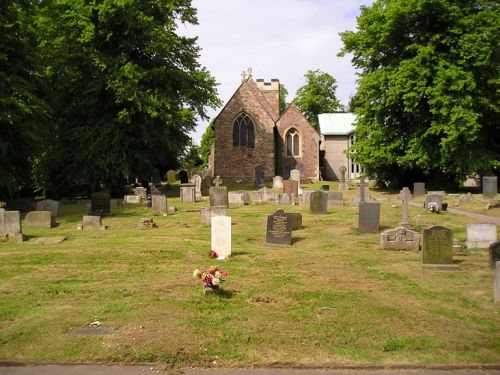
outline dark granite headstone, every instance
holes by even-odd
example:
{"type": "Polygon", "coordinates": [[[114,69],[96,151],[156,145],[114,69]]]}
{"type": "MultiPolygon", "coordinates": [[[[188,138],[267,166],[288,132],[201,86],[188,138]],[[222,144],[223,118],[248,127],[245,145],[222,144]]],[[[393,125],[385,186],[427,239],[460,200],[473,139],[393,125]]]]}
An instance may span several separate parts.
{"type": "Polygon", "coordinates": [[[286,214],[280,208],[273,214],[268,216],[266,234],[266,243],[274,245],[292,245],[291,235],[292,233],[292,218],[286,214]]]}
{"type": "Polygon", "coordinates": [[[322,191],[315,191],[310,194],[310,213],[313,214],[327,214],[328,210],[328,193],[326,193],[322,191]]]}
{"type": "Polygon", "coordinates": [[[261,165],[257,165],[255,168],[255,177],[254,188],[260,188],[264,186],[264,170],[262,166],[261,165]]]}
{"type": "Polygon", "coordinates": [[[203,178],[201,182],[201,188],[200,186],[202,196],[209,196],[209,189],[213,186],[212,181],[213,178],[211,176],[207,176],[203,178]]]}
{"type": "Polygon", "coordinates": [[[105,192],[99,192],[97,193],[93,193],[91,197],[91,207],[90,211],[91,215],[96,215],[101,216],[110,214],[110,194],[105,192]]]}
{"type": "Polygon", "coordinates": [[[500,261],[500,241],[496,241],[489,245],[490,264],[491,268],[495,268],[495,264],[500,261]]]}
{"type": "Polygon", "coordinates": [[[287,215],[291,221],[292,223],[292,231],[298,230],[302,229],[302,217],[301,213],[285,213],[285,215],[287,215]]]}
{"type": "Polygon", "coordinates": [[[433,226],[433,227],[423,230],[422,239],[422,260],[423,264],[453,264],[453,233],[451,230],[441,226],[433,226]]]}
{"type": "Polygon", "coordinates": [[[189,183],[188,176],[188,174],[186,170],[182,170],[179,172],[179,176],[181,184],[184,184],[189,183]]]}
{"type": "Polygon", "coordinates": [[[379,231],[380,219],[380,203],[360,202],[358,208],[359,206],[358,227],[360,233],[371,233],[379,231]]]}

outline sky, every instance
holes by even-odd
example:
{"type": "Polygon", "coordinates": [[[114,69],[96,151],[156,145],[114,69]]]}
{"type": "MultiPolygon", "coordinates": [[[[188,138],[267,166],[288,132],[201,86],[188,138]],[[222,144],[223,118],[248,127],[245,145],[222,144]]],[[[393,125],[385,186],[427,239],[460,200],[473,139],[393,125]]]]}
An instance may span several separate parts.
{"type": "MultiPolygon", "coordinates": [[[[180,25],[179,32],[184,35],[198,36],[198,45],[201,49],[199,61],[215,77],[219,96],[223,103],[221,107],[207,112],[210,118],[214,118],[230,98],[241,82],[241,73],[251,67],[254,80],[261,78],[267,81],[276,78],[288,89],[287,103],[293,99],[298,88],[305,84],[304,74],[309,70],[319,69],[332,75],[337,81],[336,97],[345,105],[356,90],[356,78],[355,71],[351,64],[351,56],[336,57],[343,46],[338,32],[356,29],[356,18],[360,13],[360,6],[372,4],[373,0],[193,0],[192,4],[198,11],[199,25],[180,25]]],[[[196,131],[191,134],[195,142],[199,143],[209,121],[199,120],[196,131]]]]}

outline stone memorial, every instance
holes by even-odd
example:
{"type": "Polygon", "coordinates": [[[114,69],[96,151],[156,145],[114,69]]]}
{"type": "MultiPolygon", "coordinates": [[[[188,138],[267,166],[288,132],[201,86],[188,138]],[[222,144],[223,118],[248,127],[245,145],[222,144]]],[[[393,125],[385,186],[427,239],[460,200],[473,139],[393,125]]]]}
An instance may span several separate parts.
{"type": "Polygon", "coordinates": [[[293,180],[284,180],[283,183],[283,193],[285,194],[289,194],[292,198],[292,193],[294,198],[298,196],[298,185],[297,181],[293,180]]]}
{"type": "Polygon", "coordinates": [[[349,189],[348,185],[346,181],[346,175],[347,169],[345,166],[341,166],[339,170],[340,170],[341,176],[340,182],[338,186],[338,189],[341,190],[347,190],[349,189]]]}
{"type": "Polygon", "coordinates": [[[291,221],[292,225],[292,231],[301,230],[303,226],[302,225],[302,215],[299,213],[285,213],[285,215],[287,215],[291,221]]]}
{"type": "Polygon", "coordinates": [[[14,241],[19,242],[23,241],[22,229],[20,215],[20,211],[7,211],[0,207],[0,236],[4,237],[8,237],[14,239],[14,241]]]}
{"type": "Polygon", "coordinates": [[[125,195],[124,197],[124,201],[127,205],[128,203],[132,204],[140,204],[142,200],[142,198],[141,196],[133,195],[125,195]]]}
{"type": "Polygon", "coordinates": [[[295,167],[295,169],[299,170],[300,174],[301,179],[302,178],[305,178],[306,174],[305,176],[305,165],[302,163],[297,163],[295,167]]]}
{"type": "Polygon", "coordinates": [[[133,189],[134,195],[139,196],[143,199],[147,199],[147,190],[146,188],[142,186],[138,186],[133,189]]]}
{"type": "Polygon", "coordinates": [[[272,188],[275,189],[283,189],[283,177],[279,176],[275,176],[274,178],[273,176],[273,184],[272,188]]]}
{"type": "Polygon", "coordinates": [[[373,233],[379,231],[380,221],[380,203],[376,203],[364,202],[359,202],[358,227],[360,233],[373,233]]]}
{"type": "Polygon", "coordinates": [[[299,196],[299,205],[309,206],[310,204],[310,198],[312,193],[316,191],[314,190],[303,190],[302,194],[300,195],[299,196]]]}
{"type": "Polygon", "coordinates": [[[207,208],[202,208],[200,212],[201,220],[201,225],[204,227],[211,227],[212,217],[217,216],[227,216],[227,209],[223,207],[209,207],[207,208]]]}
{"type": "Polygon", "coordinates": [[[214,186],[209,189],[210,201],[210,207],[222,207],[229,208],[229,203],[227,187],[222,185],[221,187],[222,181],[218,175],[214,181],[215,186],[214,186]]]}
{"type": "Polygon", "coordinates": [[[175,173],[173,170],[169,170],[167,173],[167,180],[169,184],[174,184],[176,182],[175,173]]]}
{"type": "Polygon", "coordinates": [[[238,192],[228,192],[228,199],[229,203],[231,206],[240,207],[244,205],[244,199],[243,194],[242,194],[238,192]]]}
{"type": "Polygon", "coordinates": [[[421,182],[415,182],[413,185],[413,196],[416,197],[424,196],[426,192],[425,187],[425,183],[421,182]]]}
{"type": "Polygon", "coordinates": [[[50,229],[50,228],[54,227],[54,217],[51,211],[40,211],[31,211],[25,216],[24,223],[25,226],[30,227],[50,229]]]}
{"type": "Polygon", "coordinates": [[[212,183],[212,178],[211,176],[207,176],[202,179],[200,188],[201,194],[201,196],[209,196],[209,189],[213,186],[212,183]]]}
{"type": "Polygon", "coordinates": [[[483,179],[483,195],[485,196],[492,197],[490,196],[495,197],[497,194],[498,184],[498,180],[497,176],[484,176],[483,179]]]}
{"type": "Polygon", "coordinates": [[[357,189],[357,198],[358,202],[367,202],[369,198],[369,186],[367,182],[366,183],[364,177],[362,177],[361,176],[359,185],[357,189]]]}
{"type": "Polygon", "coordinates": [[[263,165],[257,165],[255,168],[255,175],[254,188],[256,189],[264,187],[264,182],[265,184],[264,177],[264,170],[262,166],[263,165]]]}
{"type": "Polygon", "coordinates": [[[156,213],[163,214],[168,214],[168,208],[167,197],[164,195],[158,195],[154,194],[156,195],[152,195],[152,211],[156,213]]]}
{"type": "Polygon", "coordinates": [[[186,184],[181,183],[180,188],[180,201],[184,203],[192,203],[196,202],[195,187],[195,185],[190,183],[184,183],[186,184]]]}
{"type": "Polygon", "coordinates": [[[343,204],[343,193],[339,192],[327,192],[328,200],[328,206],[342,206],[343,204]]]}
{"type": "Polygon", "coordinates": [[[315,191],[310,194],[310,213],[315,215],[320,214],[327,214],[328,212],[328,193],[321,191],[315,191]]]}
{"type": "Polygon", "coordinates": [[[426,194],[425,197],[425,201],[424,208],[427,210],[432,210],[432,207],[437,207],[437,211],[441,211],[443,208],[442,199],[442,195],[438,194],[426,194]]]}
{"type": "Polygon", "coordinates": [[[264,203],[267,202],[272,201],[276,199],[275,194],[272,189],[270,189],[266,187],[259,189],[258,192],[261,192],[263,197],[263,201],[264,203]]]}
{"type": "Polygon", "coordinates": [[[489,245],[489,254],[490,264],[491,268],[494,268],[496,263],[500,261],[500,241],[496,241],[489,245]]]}
{"type": "Polygon", "coordinates": [[[247,205],[250,203],[250,196],[248,192],[249,191],[243,190],[239,190],[236,192],[242,195],[242,199],[244,204],[247,205]]]}
{"type": "Polygon", "coordinates": [[[497,240],[497,232],[495,224],[487,223],[482,224],[467,224],[466,228],[467,240],[466,244],[467,248],[489,248],[490,244],[497,240]]]}
{"type": "Polygon", "coordinates": [[[186,170],[182,170],[180,171],[179,172],[179,177],[181,184],[188,184],[189,182],[188,176],[188,172],[186,170]]]}
{"type": "Polygon", "coordinates": [[[411,228],[410,227],[409,218],[408,219],[409,213],[409,203],[411,199],[411,195],[410,191],[408,187],[404,187],[400,192],[400,198],[402,201],[402,222],[400,223],[400,227],[407,229],[411,228]]]}
{"type": "Polygon", "coordinates": [[[213,216],[211,219],[211,250],[215,251],[218,255],[218,259],[227,259],[231,254],[231,217],[227,216],[213,216]]]}
{"type": "Polygon", "coordinates": [[[47,200],[43,200],[36,203],[36,210],[39,211],[50,211],[55,221],[55,218],[56,220],[58,214],[59,202],[54,200],[48,199],[47,200]]]}
{"type": "Polygon", "coordinates": [[[439,265],[440,264],[453,264],[453,232],[445,227],[439,226],[433,226],[433,227],[423,230],[422,239],[422,261],[424,265],[428,264],[432,265],[433,264],[439,265]]]}
{"type": "Polygon", "coordinates": [[[293,199],[291,195],[284,193],[278,193],[277,196],[277,204],[280,205],[292,205],[293,203],[293,199]]]}
{"type": "Polygon", "coordinates": [[[105,192],[98,192],[91,195],[91,200],[90,213],[93,215],[103,216],[104,215],[110,215],[111,212],[110,207],[110,194],[105,192]]]}
{"type": "Polygon", "coordinates": [[[292,218],[286,214],[284,212],[282,209],[277,209],[274,214],[268,215],[266,231],[266,244],[273,245],[292,245],[292,240],[291,236],[292,232],[292,218]]]}
{"type": "Polygon", "coordinates": [[[418,251],[420,247],[420,235],[414,231],[401,227],[385,231],[381,235],[381,246],[383,249],[396,250],[411,250],[418,251]]]}
{"type": "Polygon", "coordinates": [[[496,262],[495,268],[494,285],[494,303],[500,303],[500,262],[496,262]]]}
{"type": "Polygon", "coordinates": [[[85,229],[83,230],[90,229],[96,229],[103,230],[107,228],[102,224],[102,220],[101,216],[91,215],[86,215],[84,216],[83,217],[83,221],[81,225],[80,225],[78,229],[85,229]]]}
{"type": "Polygon", "coordinates": [[[292,169],[290,172],[290,180],[291,180],[297,181],[297,185],[299,189],[300,188],[301,172],[300,170],[296,169],[292,169]]]}
{"type": "Polygon", "coordinates": [[[123,200],[121,199],[110,199],[110,209],[114,209],[123,208],[123,200]]]}
{"type": "Polygon", "coordinates": [[[256,205],[263,204],[264,202],[264,193],[261,191],[253,191],[250,193],[250,197],[252,205],[256,205]]]}
{"type": "Polygon", "coordinates": [[[196,201],[200,201],[202,196],[201,191],[201,185],[202,179],[200,175],[196,174],[194,174],[191,179],[193,184],[195,185],[195,195],[196,201]]]}

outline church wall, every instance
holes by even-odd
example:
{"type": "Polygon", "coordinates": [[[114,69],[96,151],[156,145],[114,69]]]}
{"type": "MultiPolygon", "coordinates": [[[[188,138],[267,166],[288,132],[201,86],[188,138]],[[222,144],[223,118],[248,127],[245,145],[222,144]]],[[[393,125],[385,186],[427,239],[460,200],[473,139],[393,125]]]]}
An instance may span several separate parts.
{"type": "Polygon", "coordinates": [[[219,115],[214,125],[215,135],[214,174],[221,176],[224,184],[240,180],[244,182],[255,182],[255,167],[260,164],[263,168],[265,179],[273,179],[275,159],[274,152],[274,139],[273,134],[274,122],[257,98],[249,85],[255,85],[252,80],[244,82],[219,115]],[[233,146],[232,132],[234,119],[243,111],[248,114],[254,123],[255,137],[255,148],[233,146]]]}

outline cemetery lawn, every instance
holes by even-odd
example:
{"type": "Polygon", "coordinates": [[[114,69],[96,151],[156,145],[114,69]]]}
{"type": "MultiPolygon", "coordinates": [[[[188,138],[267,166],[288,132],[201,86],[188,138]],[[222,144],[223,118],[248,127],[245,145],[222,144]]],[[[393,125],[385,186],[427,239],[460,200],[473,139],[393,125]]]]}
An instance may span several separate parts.
{"type": "MultiPolygon", "coordinates": [[[[304,229],[293,232],[293,247],[264,247],[267,216],[278,207],[273,203],[232,208],[227,213],[232,217],[233,255],[227,262],[209,259],[210,228],[201,227],[199,209],[209,205],[207,201],[182,205],[177,197],[168,201],[180,209],[174,216],[154,216],[158,229],[141,231],[135,228],[140,219],[151,215],[145,206],[127,205],[102,221],[109,228],[104,231],[76,231],[85,211],[84,202],[59,207],[58,226],[52,229],[22,228],[30,240],[21,244],[0,243],[0,360],[64,362],[155,362],[175,366],[229,366],[376,364],[473,364],[500,363],[500,305],[493,305],[493,273],[489,266],[487,249],[470,249],[467,256],[455,256],[461,271],[449,272],[423,270],[419,253],[382,250],[379,246],[380,233],[359,235],[357,228],[357,207],[346,204],[354,193],[353,189],[344,195],[345,206],[330,208],[328,215],[310,215],[307,206],[285,207],[286,212],[302,212],[304,229]],[[193,269],[218,264],[230,273],[220,295],[203,295],[201,283],[192,277],[193,269]],[[102,323],[100,329],[113,330],[109,335],[77,335],[96,319],[102,323]],[[66,241],[58,244],[37,245],[33,240],[43,236],[66,236],[66,241]]],[[[410,220],[416,230],[433,225],[442,225],[453,230],[456,238],[465,242],[465,225],[475,219],[446,213],[431,214],[410,205],[410,220]]],[[[381,210],[381,230],[395,227],[401,220],[401,205],[383,200],[381,210]]],[[[372,195],[395,199],[396,195],[371,191],[372,195]]]]}

